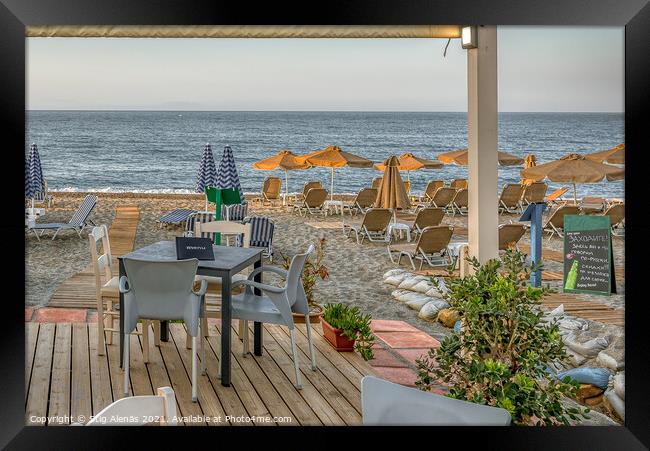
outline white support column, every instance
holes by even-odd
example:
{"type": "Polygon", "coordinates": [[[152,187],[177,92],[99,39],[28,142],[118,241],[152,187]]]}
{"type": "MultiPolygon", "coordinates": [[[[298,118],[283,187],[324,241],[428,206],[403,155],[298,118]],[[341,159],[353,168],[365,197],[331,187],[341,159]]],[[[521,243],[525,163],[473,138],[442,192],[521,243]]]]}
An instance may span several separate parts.
{"type": "Polygon", "coordinates": [[[477,39],[478,48],[468,50],[468,174],[469,181],[468,222],[469,254],[478,258],[481,263],[498,256],[498,161],[497,156],[498,134],[497,49],[497,26],[478,26],[477,39]]]}

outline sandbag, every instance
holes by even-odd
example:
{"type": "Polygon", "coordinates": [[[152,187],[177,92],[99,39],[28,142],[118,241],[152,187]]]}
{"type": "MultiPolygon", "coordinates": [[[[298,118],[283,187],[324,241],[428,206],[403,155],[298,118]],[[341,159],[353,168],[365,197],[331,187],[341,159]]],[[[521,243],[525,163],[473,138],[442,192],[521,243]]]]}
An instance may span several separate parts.
{"type": "Polygon", "coordinates": [[[575,334],[572,334],[563,338],[565,345],[575,352],[590,358],[597,356],[599,352],[606,348],[609,344],[608,340],[603,337],[597,337],[582,343],[575,342],[575,334]]]}
{"type": "Polygon", "coordinates": [[[406,295],[413,294],[413,293],[408,290],[404,290],[398,289],[391,292],[391,296],[397,300],[400,301],[405,302],[411,298],[407,299],[406,298],[402,299],[402,297],[406,295]]]}
{"type": "Polygon", "coordinates": [[[410,289],[413,291],[425,294],[433,289],[435,289],[435,287],[431,281],[432,280],[421,280],[412,287],[410,289]]]}
{"type": "Polygon", "coordinates": [[[430,302],[431,298],[425,297],[421,297],[423,298],[419,298],[411,300],[406,302],[406,305],[410,308],[414,310],[419,311],[423,308],[423,306],[430,302]]]}
{"type": "Polygon", "coordinates": [[[622,372],[615,375],[613,379],[613,388],[617,396],[623,400],[625,400],[625,374],[626,373],[622,372]]]}
{"type": "Polygon", "coordinates": [[[416,293],[408,290],[398,290],[393,291],[392,295],[398,300],[405,303],[420,301],[424,301],[423,306],[427,302],[435,300],[432,298],[428,297],[425,295],[420,293],[416,293]]]}
{"type": "Polygon", "coordinates": [[[408,277],[411,273],[404,271],[404,272],[391,275],[384,279],[384,283],[385,283],[389,285],[397,286],[407,277],[408,277]]]}
{"type": "Polygon", "coordinates": [[[415,285],[422,281],[429,281],[429,278],[427,276],[410,274],[408,277],[404,278],[398,286],[401,289],[412,290],[415,285]]]}
{"type": "Polygon", "coordinates": [[[438,297],[442,298],[446,294],[450,291],[449,290],[446,285],[443,278],[433,278],[438,282],[438,286],[436,288],[435,283],[431,282],[431,288],[425,293],[429,296],[434,297],[438,297]]]}
{"type": "Polygon", "coordinates": [[[436,305],[435,301],[430,301],[423,306],[418,313],[418,317],[428,321],[436,321],[440,309],[436,305]]]}
{"type": "Polygon", "coordinates": [[[614,389],[607,389],[604,394],[604,401],[607,406],[611,410],[615,412],[624,422],[625,420],[625,403],[616,393],[614,389]]]}
{"type": "Polygon", "coordinates": [[[625,361],[619,361],[615,358],[606,350],[603,351],[599,352],[596,361],[598,364],[610,369],[614,371],[619,371],[625,368],[625,361]]]}
{"type": "Polygon", "coordinates": [[[558,325],[560,329],[571,330],[588,330],[588,323],[584,320],[564,318],[558,321],[558,325]]]}
{"type": "Polygon", "coordinates": [[[581,367],[583,368],[576,368],[561,372],[555,376],[560,380],[561,380],[568,376],[572,379],[582,384],[591,384],[604,390],[608,387],[608,384],[611,373],[605,368],[581,367]]]}
{"type": "Polygon", "coordinates": [[[566,352],[569,358],[570,363],[574,367],[578,367],[580,366],[587,361],[587,357],[583,356],[582,355],[575,352],[570,349],[566,349],[566,352]]]}
{"type": "Polygon", "coordinates": [[[397,268],[399,269],[394,269],[390,270],[385,273],[384,274],[382,278],[385,280],[385,279],[401,274],[408,273],[408,271],[404,269],[401,269],[397,268]]]}

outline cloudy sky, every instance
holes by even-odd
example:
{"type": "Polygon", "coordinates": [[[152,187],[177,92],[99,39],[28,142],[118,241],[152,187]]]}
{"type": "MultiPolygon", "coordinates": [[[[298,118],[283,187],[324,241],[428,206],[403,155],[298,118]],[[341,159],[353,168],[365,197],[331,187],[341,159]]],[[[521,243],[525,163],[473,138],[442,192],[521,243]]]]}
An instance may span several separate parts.
{"type": "MultiPolygon", "coordinates": [[[[219,110],[467,111],[466,51],[461,49],[459,40],[452,40],[445,58],[442,53],[448,40],[436,39],[128,39],[27,38],[27,109],[219,110]]],[[[608,27],[498,27],[499,111],[574,111],[619,112],[624,110],[624,29],[608,27]]]]}

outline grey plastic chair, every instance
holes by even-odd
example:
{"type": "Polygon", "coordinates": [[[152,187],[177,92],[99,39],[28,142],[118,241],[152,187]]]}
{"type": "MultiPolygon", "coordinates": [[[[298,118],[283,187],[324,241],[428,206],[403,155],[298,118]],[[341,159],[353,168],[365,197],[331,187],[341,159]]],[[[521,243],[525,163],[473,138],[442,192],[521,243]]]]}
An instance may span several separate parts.
{"type": "Polygon", "coordinates": [[[460,426],[464,425],[481,426],[508,426],[511,422],[511,415],[506,409],[477,404],[427,392],[404,386],[372,376],[366,376],[361,380],[362,416],[364,425],[418,425],[441,426],[460,426]]]}
{"type": "MultiPolygon", "coordinates": [[[[256,269],[249,275],[248,280],[237,281],[232,284],[233,289],[239,286],[246,286],[245,293],[232,296],[232,318],[241,320],[282,325],[289,327],[296,379],[295,385],[298,390],[302,388],[295,337],[295,326],[292,313],[299,313],[305,315],[307,334],[312,370],[316,370],[316,363],[311,334],[311,328],[309,318],[309,308],[303,287],[301,277],[307,256],[315,250],[314,246],[310,245],[306,253],[294,255],[288,271],[280,268],[269,266],[262,266],[256,269]],[[284,287],[273,286],[255,282],[254,277],[261,272],[275,272],[285,279],[284,287]],[[254,287],[263,291],[261,296],[255,295],[253,291],[254,287]]],[[[248,355],[248,326],[245,322],[244,333],[244,355],[248,355]]]]}
{"type": "MultiPolygon", "coordinates": [[[[124,322],[124,396],[128,397],[129,377],[129,364],[130,334],[140,319],[155,320],[184,320],[189,334],[192,336],[192,401],[197,402],[197,341],[199,337],[200,321],[204,308],[204,296],[207,289],[207,282],[202,280],[199,292],[193,292],[193,285],[198,265],[198,259],[157,261],[123,258],[126,275],[121,277],[119,284],[120,292],[124,294],[124,310],[121,314],[124,322]]],[[[205,365],[205,355],[202,354],[202,365],[205,365]]],[[[203,341],[201,341],[202,353],[204,353],[203,341]]]]}

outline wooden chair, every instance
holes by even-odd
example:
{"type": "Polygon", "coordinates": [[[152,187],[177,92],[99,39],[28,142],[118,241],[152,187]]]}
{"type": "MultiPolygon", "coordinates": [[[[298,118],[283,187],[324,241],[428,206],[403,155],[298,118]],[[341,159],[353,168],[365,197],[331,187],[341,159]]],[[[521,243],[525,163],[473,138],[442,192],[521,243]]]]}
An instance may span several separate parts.
{"type": "Polygon", "coordinates": [[[518,184],[505,184],[499,198],[498,209],[499,213],[515,213],[518,211],[522,211],[521,199],[524,189],[524,185],[518,184]]]}
{"type": "Polygon", "coordinates": [[[406,256],[409,260],[413,269],[416,270],[414,259],[420,260],[419,270],[421,270],[425,261],[431,267],[452,265],[453,261],[448,246],[453,233],[453,228],[447,225],[440,225],[438,226],[426,227],[420,234],[417,243],[402,243],[387,246],[390,260],[398,265],[401,263],[402,256],[406,256]],[[393,258],[393,252],[398,253],[398,258],[396,262],[393,258]]]}
{"type": "Polygon", "coordinates": [[[576,215],[580,214],[580,210],[579,206],[567,204],[559,207],[554,210],[549,217],[543,227],[543,230],[549,233],[549,241],[556,233],[561,239],[564,235],[564,216],[568,214],[571,215],[576,215]]]}
{"type": "Polygon", "coordinates": [[[433,198],[435,193],[438,189],[444,186],[444,180],[433,180],[428,182],[427,186],[426,186],[424,194],[420,200],[422,202],[430,202],[433,198]]]}
{"type": "Polygon", "coordinates": [[[297,210],[300,216],[306,216],[308,212],[311,216],[316,213],[320,213],[325,217],[327,214],[327,210],[323,208],[324,204],[327,199],[328,194],[327,190],[320,188],[310,188],[303,200],[293,205],[293,211],[297,210]]]}
{"type": "Polygon", "coordinates": [[[456,194],[456,189],[448,187],[442,187],[438,188],[428,204],[418,204],[416,207],[416,211],[422,208],[437,207],[447,209],[451,204],[456,194]]]}
{"type": "Polygon", "coordinates": [[[280,199],[281,191],[281,184],[282,182],[280,178],[272,176],[265,178],[263,183],[261,195],[258,199],[263,205],[266,201],[273,206],[274,202],[280,199]]]}
{"type": "Polygon", "coordinates": [[[565,202],[561,200],[562,196],[568,192],[568,187],[563,187],[555,190],[547,196],[546,196],[545,200],[549,206],[555,206],[560,205],[565,202]]]}
{"type": "Polygon", "coordinates": [[[522,237],[525,233],[526,229],[525,225],[520,223],[511,223],[507,224],[501,224],[498,229],[499,235],[499,251],[504,251],[508,249],[518,249],[517,244],[522,237]]]}
{"type": "Polygon", "coordinates": [[[451,188],[460,189],[467,189],[468,187],[468,183],[467,179],[453,179],[455,180],[451,181],[450,186],[451,188]]]}
{"type": "Polygon", "coordinates": [[[445,215],[445,211],[443,208],[435,207],[430,207],[419,210],[413,222],[409,224],[411,227],[411,233],[415,236],[421,233],[423,229],[427,227],[440,225],[445,215]]]}
{"type": "Polygon", "coordinates": [[[347,208],[349,211],[351,216],[360,212],[365,213],[368,209],[373,207],[375,203],[377,196],[377,190],[373,188],[364,188],[359,191],[356,196],[354,200],[349,204],[343,204],[343,213],[347,208]]]}
{"type": "Polygon", "coordinates": [[[361,224],[347,224],[343,223],[343,231],[346,238],[351,236],[354,231],[357,244],[362,244],[365,237],[374,242],[381,241],[386,241],[386,236],[388,225],[393,217],[393,213],[390,209],[376,208],[370,208],[365,214],[361,224]]]}
{"type": "Polygon", "coordinates": [[[466,215],[468,212],[468,188],[461,188],[457,190],[455,195],[451,203],[451,210],[452,216],[456,216],[455,215],[457,211],[460,215],[466,215]]]}
{"type": "Polygon", "coordinates": [[[546,192],[548,188],[547,184],[543,182],[534,182],[524,188],[524,191],[522,197],[522,208],[532,203],[536,203],[543,202],[545,198],[546,192]]]}
{"type": "Polygon", "coordinates": [[[320,181],[309,181],[304,184],[302,193],[300,193],[296,196],[295,201],[298,202],[304,201],[310,189],[314,188],[318,188],[318,189],[322,188],[322,185],[320,181]]]}
{"type": "MultiPolygon", "coordinates": [[[[95,278],[95,282],[97,305],[97,316],[98,336],[97,351],[99,355],[104,355],[105,343],[111,346],[113,334],[119,332],[114,323],[120,314],[114,307],[119,304],[119,283],[118,276],[113,276],[112,265],[113,265],[108,233],[107,225],[95,226],[89,235],[89,242],[92,266],[95,278]],[[103,254],[99,254],[98,246],[100,242],[103,254]],[[102,281],[102,271],[104,275],[104,281],[102,281]]],[[[133,332],[143,336],[143,354],[145,363],[149,361],[149,339],[148,328],[151,321],[142,320],[142,332],[133,332]]],[[[156,320],[153,324],[155,344],[160,346],[160,323],[156,320]]]]}

